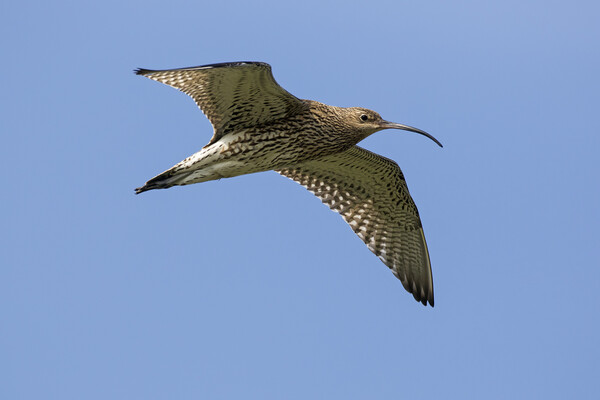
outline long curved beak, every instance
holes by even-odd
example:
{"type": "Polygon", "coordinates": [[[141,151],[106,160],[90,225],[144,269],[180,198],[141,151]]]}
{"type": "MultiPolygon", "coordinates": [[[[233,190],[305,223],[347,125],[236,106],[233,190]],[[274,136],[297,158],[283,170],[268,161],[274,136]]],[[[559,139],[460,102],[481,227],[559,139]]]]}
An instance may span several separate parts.
{"type": "Polygon", "coordinates": [[[383,121],[381,125],[382,129],[398,129],[418,133],[427,137],[433,141],[441,147],[444,147],[437,139],[428,133],[422,130],[406,125],[387,121],[383,121]]]}

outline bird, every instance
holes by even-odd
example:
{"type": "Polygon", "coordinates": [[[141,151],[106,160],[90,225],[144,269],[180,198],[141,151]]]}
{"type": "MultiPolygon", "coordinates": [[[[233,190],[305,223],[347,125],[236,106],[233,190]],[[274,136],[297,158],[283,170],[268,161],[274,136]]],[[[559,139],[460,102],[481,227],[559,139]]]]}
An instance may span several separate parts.
{"type": "Polygon", "coordinates": [[[136,194],[156,189],[164,189],[179,185],[186,185],[264,171],[273,170],[305,187],[333,210],[339,213],[363,242],[392,272],[417,302],[434,307],[433,279],[429,254],[418,210],[409,192],[403,173],[396,162],[358,146],[359,142],[374,133],[386,129],[396,129],[418,133],[429,138],[442,147],[441,143],[429,133],[411,126],[386,121],[377,112],[361,107],[335,107],[311,100],[299,99],[280,86],[274,79],[270,65],[263,62],[244,61],[212,64],[193,67],[161,70],[135,69],[134,73],[173,87],[190,96],[212,124],[213,136],[202,149],[135,189],[136,194]]]}

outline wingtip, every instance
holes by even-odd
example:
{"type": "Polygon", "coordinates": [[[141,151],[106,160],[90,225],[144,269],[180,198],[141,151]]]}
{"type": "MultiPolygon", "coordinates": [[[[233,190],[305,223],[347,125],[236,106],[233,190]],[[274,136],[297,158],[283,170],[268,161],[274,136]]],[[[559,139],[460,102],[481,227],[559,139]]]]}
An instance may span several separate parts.
{"type": "Polygon", "coordinates": [[[138,68],[133,71],[135,75],[145,75],[153,71],[151,70],[140,68],[138,68]]]}
{"type": "Polygon", "coordinates": [[[422,302],[426,307],[428,302],[433,309],[434,305],[434,301],[433,288],[431,287],[426,296],[422,298],[422,302]]]}
{"type": "Polygon", "coordinates": [[[413,295],[417,301],[421,303],[422,305],[426,307],[429,304],[433,309],[434,307],[434,300],[433,296],[425,297],[419,297],[414,295],[414,292],[413,295]]]}

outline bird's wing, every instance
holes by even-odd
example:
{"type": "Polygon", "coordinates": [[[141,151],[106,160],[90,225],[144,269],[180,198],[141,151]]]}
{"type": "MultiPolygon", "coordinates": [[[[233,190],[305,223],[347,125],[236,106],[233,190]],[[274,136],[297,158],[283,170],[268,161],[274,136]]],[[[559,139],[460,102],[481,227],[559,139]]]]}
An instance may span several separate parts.
{"type": "Polygon", "coordinates": [[[198,106],[210,121],[214,129],[214,135],[209,144],[212,144],[228,133],[241,128],[259,125],[290,116],[308,108],[305,103],[288,92],[278,85],[273,76],[269,64],[256,62],[237,62],[216,64],[186,68],[166,70],[157,70],[137,69],[135,73],[176,88],[192,97],[198,106]]]}
{"type": "Polygon", "coordinates": [[[415,299],[425,305],[429,304],[434,305],[433,281],[429,256],[420,218],[416,207],[410,195],[402,172],[397,164],[393,161],[354,145],[350,150],[299,164],[291,168],[276,171],[301,184],[318,197],[328,206],[339,213],[374,254],[378,256],[401,281],[406,290],[414,295],[415,299]]]}

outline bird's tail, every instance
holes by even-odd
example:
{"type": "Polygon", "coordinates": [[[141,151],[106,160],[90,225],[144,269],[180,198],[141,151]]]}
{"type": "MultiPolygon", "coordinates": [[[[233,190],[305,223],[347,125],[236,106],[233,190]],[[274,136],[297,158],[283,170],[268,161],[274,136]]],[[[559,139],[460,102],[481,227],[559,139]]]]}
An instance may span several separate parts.
{"type": "Polygon", "coordinates": [[[169,188],[176,185],[185,185],[184,181],[192,172],[177,171],[172,168],[160,174],[146,182],[143,186],[135,189],[135,193],[138,194],[151,190],[156,189],[164,189],[169,188]]]}

